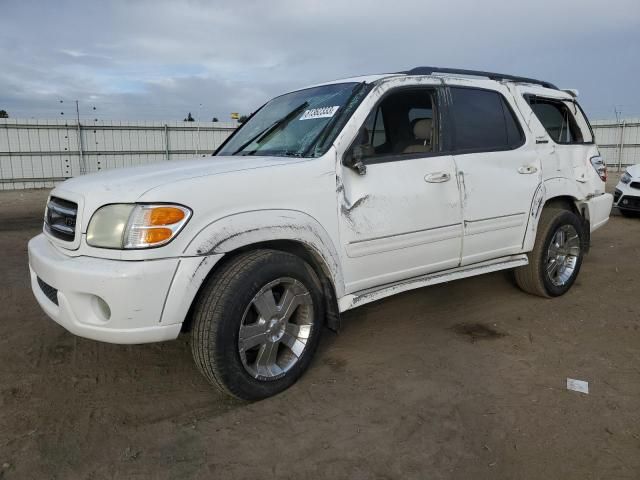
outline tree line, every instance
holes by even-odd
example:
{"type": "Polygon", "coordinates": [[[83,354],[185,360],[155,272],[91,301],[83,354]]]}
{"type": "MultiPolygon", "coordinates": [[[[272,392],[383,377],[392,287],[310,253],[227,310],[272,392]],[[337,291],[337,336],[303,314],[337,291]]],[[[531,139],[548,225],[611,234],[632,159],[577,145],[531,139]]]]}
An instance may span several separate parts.
{"type": "MultiPolygon", "coordinates": [[[[183,121],[186,122],[194,122],[195,120],[192,115],[189,111],[187,117],[185,117],[183,121]]],[[[248,115],[242,115],[237,119],[238,123],[243,123],[248,119],[248,115]]],[[[216,117],[213,117],[211,121],[213,122],[217,122],[220,120],[216,117]]]]}

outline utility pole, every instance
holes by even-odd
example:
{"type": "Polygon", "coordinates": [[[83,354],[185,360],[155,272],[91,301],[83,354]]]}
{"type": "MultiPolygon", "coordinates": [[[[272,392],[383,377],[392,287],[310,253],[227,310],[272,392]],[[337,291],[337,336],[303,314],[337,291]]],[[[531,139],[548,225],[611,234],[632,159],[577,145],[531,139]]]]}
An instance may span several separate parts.
{"type": "Polygon", "coordinates": [[[619,132],[619,142],[617,148],[618,152],[618,172],[622,171],[621,170],[623,158],[624,140],[625,120],[621,120],[622,112],[615,104],[614,107],[614,111],[616,118],[617,127],[619,132]]]}
{"type": "Polygon", "coordinates": [[[620,116],[621,112],[619,110],[618,112],[617,106],[614,106],[614,111],[616,119],[616,121],[619,125],[620,121],[620,116]]]}
{"type": "Polygon", "coordinates": [[[80,165],[80,173],[82,174],[86,173],[86,167],[84,161],[83,153],[82,134],[79,113],[79,101],[77,100],[75,101],[76,107],[77,128],[78,140],[78,146],[80,165]]]}
{"type": "Polygon", "coordinates": [[[199,154],[200,134],[200,130],[201,112],[203,104],[201,102],[199,105],[197,119],[197,130],[196,147],[196,151],[195,153],[197,157],[199,154]]]}

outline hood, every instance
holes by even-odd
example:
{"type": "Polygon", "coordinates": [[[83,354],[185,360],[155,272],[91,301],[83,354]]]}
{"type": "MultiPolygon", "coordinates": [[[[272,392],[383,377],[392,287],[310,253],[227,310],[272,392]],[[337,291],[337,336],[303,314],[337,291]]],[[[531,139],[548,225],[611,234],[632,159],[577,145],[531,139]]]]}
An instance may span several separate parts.
{"type": "Polygon", "coordinates": [[[632,177],[636,178],[640,177],[640,164],[635,164],[637,165],[630,166],[626,169],[632,177]]]}
{"type": "MultiPolygon", "coordinates": [[[[76,203],[78,207],[78,214],[75,226],[85,233],[90,216],[103,205],[114,203],[135,203],[147,192],[158,187],[192,179],[218,175],[245,170],[252,170],[299,162],[307,159],[289,157],[209,156],[188,160],[176,160],[129,168],[121,168],[85,175],[67,180],[54,189],[50,194],[76,203]]],[[[79,240],[73,245],[73,249],[78,247],[79,240]]]]}
{"type": "Polygon", "coordinates": [[[86,200],[88,196],[101,197],[100,201],[113,202],[134,202],[149,190],[163,185],[193,178],[267,167],[289,163],[295,163],[305,159],[286,157],[218,156],[209,156],[186,160],[176,160],[135,167],[114,169],[86,175],[70,179],[64,182],[53,191],[52,196],[59,192],[69,192],[82,196],[86,200]]]}

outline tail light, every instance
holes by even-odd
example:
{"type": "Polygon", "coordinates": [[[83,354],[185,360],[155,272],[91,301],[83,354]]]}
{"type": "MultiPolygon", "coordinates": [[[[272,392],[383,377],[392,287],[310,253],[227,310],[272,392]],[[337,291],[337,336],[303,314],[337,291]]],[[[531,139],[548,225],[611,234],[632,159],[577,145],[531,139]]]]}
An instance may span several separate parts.
{"type": "Polygon", "coordinates": [[[591,164],[602,181],[607,181],[607,169],[606,164],[600,155],[592,157],[590,160],[591,164]]]}

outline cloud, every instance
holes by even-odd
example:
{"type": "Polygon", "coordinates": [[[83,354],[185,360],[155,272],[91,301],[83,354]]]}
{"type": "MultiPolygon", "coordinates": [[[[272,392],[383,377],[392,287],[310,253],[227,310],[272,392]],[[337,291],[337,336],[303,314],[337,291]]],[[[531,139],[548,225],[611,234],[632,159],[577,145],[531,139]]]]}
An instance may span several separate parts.
{"type": "Polygon", "coordinates": [[[227,118],[231,111],[249,113],[273,95],[320,81],[365,73],[395,71],[423,64],[492,70],[540,78],[581,90],[581,100],[592,117],[612,116],[613,105],[622,105],[623,114],[640,115],[634,78],[640,77],[636,51],[640,41],[640,2],[633,0],[600,1],[540,0],[536,2],[453,0],[436,2],[422,0],[366,1],[214,1],[72,1],[46,2],[3,0],[0,22],[0,105],[14,117],[57,117],[60,109],[78,99],[86,116],[104,119],[182,119],[189,110],[196,116],[227,118]]]}

